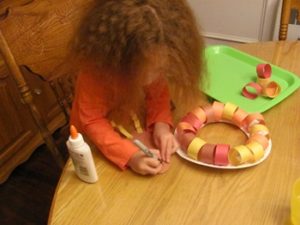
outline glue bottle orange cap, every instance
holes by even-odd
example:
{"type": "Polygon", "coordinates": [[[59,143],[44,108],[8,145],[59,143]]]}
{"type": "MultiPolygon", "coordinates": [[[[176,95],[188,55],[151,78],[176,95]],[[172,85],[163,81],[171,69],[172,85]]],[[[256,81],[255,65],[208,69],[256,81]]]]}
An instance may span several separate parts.
{"type": "Polygon", "coordinates": [[[70,128],[70,135],[72,139],[76,139],[78,136],[78,132],[75,126],[73,125],[71,125],[70,128]]]}

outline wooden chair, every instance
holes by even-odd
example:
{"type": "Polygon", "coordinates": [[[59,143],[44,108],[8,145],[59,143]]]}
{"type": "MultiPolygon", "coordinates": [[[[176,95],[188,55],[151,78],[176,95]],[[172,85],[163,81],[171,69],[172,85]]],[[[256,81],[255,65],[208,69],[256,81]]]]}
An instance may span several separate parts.
{"type": "Polygon", "coordinates": [[[65,163],[63,158],[58,149],[50,132],[47,127],[45,122],[39,111],[33,101],[33,97],[30,89],[26,82],[22,73],[19,67],[16,62],[14,57],[7,43],[5,38],[0,29],[0,54],[3,58],[7,66],[18,86],[20,94],[21,94],[23,102],[28,105],[31,114],[47,146],[57,163],[60,168],[63,168],[65,163]]]}
{"type": "Polygon", "coordinates": [[[288,29],[288,25],[290,20],[291,10],[293,9],[297,9],[299,13],[298,12],[298,17],[297,19],[299,23],[300,21],[300,0],[283,0],[282,7],[281,18],[280,22],[279,35],[279,40],[285,40],[287,39],[288,29]]]}

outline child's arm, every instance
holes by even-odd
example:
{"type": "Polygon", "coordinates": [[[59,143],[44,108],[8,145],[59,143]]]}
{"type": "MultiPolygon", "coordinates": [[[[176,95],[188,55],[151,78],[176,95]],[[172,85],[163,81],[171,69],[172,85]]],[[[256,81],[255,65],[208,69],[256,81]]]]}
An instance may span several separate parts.
{"type": "Polygon", "coordinates": [[[105,86],[96,79],[94,75],[87,73],[79,75],[76,88],[76,92],[72,108],[71,119],[71,123],[77,126],[78,129],[82,131],[103,154],[106,157],[122,169],[125,169],[129,160],[135,153],[139,151],[137,147],[130,141],[121,137],[112,127],[109,120],[106,117],[109,109],[108,104],[105,100],[105,86]]]}
{"type": "Polygon", "coordinates": [[[153,132],[153,137],[155,145],[160,148],[162,160],[168,162],[170,161],[170,157],[177,149],[179,145],[173,134],[171,129],[173,125],[172,122],[172,118],[169,92],[166,80],[162,76],[160,78],[149,85],[145,89],[146,97],[147,119],[147,128],[153,132]]]}

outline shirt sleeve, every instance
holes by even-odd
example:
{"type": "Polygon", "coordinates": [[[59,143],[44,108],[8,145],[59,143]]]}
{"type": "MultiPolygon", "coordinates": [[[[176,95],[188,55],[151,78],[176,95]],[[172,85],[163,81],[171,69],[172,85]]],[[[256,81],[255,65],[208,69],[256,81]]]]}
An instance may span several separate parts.
{"type": "Polygon", "coordinates": [[[126,165],[133,154],[138,151],[137,147],[130,141],[122,137],[115,131],[107,118],[108,110],[109,112],[106,95],[107,96],[105,85],[101,84],[94,75],[86,73],[86,74],[81,73],[78,78],[77,82],[76,91],[71,114],[71,122],[80,129],[103,154],[106,157],[122,169],[126,169],[126,165]]]}
{"type": "Polygon", "coordinates": [[[155,81],[149,85],[148,85],[144,87],[144,91],[146,96],[146,124],[147,128],[151,131],[154,124],[158,122],[162,122],[166,123],[170,125],[170,127],[173,127],[172,115],[171,110],[171,101],[168,87],[167,82],[162,76],[155,81]]]}

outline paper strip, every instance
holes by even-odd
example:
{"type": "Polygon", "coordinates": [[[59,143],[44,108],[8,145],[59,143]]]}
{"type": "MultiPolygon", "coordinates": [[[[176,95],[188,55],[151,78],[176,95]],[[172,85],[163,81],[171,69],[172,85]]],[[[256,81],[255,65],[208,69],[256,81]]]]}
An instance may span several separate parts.
{"type": "Polygon", "coordinates": [[[124,126],[118,125],[117,127],[120,133],[126,137],[126,138],[131,139],[134,137],[123,127],[124,126]]]}

